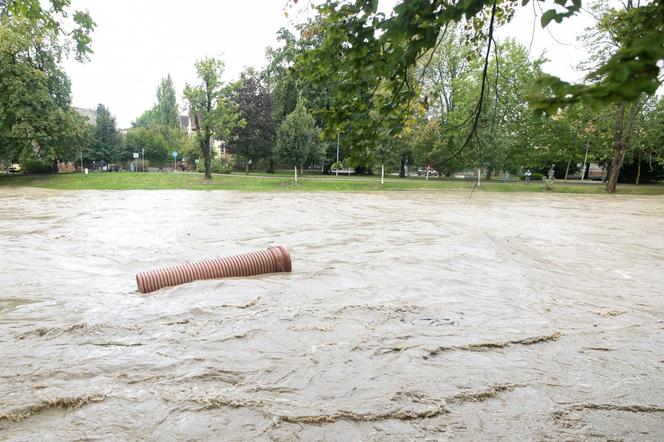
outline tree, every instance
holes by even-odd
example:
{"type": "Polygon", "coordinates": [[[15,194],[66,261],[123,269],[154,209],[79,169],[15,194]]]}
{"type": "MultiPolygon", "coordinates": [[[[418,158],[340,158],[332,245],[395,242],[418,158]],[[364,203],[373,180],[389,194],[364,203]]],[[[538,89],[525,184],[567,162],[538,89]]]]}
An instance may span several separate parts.
{"type": "Polygon", "coordinates": [[[238,126],[234,132],[236,141],[232,145],[234,151],[246,160],[246,170],[249,171],[249,161],[255,163],[259,160],[271,157],[275,137],[276,125],[273,116],[273,98],[255,71],[249,70],[241,74],[241,85],[234,95],[233,100],[242,119],[247,123],[243,126],[238,126]]]}
{"type": "Polygon", "coordinates": [[[10,22],[29,22],[32,27],[45,31],[42,37],[49,41],[49,50],[56,51],[59,59],[63,52],[72,48],[78,61],[84,61],[92,51],[90,35],[96,25],[87,11],[75,10],[72,15],[70,8],[71,0],[49,0],[45,1],[25,0],[0,0],[0,19],[4,21],[3,26],[10,22]],[[70,27],[73,22],[73,28],[70,27]]]}
{"type": "Polygon", "coordinates": [[[59,66],[60,48],[52,43],[49,29],[32,21],[4,15],[0,20],[0,157],[15,161],[24,156],[37,158],[52,164],[57,160],[68,160],[73,158],[80,149],[85,140],[84,120],[71,109],[70,81],[59,66]]]}
{"type": "Polygon", "coordinates": [[[157,102],[140,116],[132,123],[133,129],[129,131],[127,141],[127,148],[134,152],[140,152],[140,147],[130,147],[133,146],[146,146],[146,158],[156,163],[161,164],[169,160],[161,154],[165,151],[167,156],[170,151],[182,151],[185,141],[185,136],[182,132],[180,126],[179,111],[176,97],[176,93],[171,76],[169,75],[161,80],[156,93],[157,102]],[[152,157],[148,157],[148,150],[152,157]],[[139,131],[134,129],[144,129],[139,131]]]}
{"type": "Polygon", "coordinates": [[[88,160],[97,161],[105,161],[111,163],[119,161],[123,150],[123,140],[121,135],[117,129],[116,121],[109,111],[103,104],[98,104],[96,112],[96,124],[93,129],[89,148],[86,156],[88,160]]]}
{"type": "Polygon", "coordinates": [[[170,73],[167,77],[162,80],[157,90],[157,102],[156,106],[157,116],[157,123],[162,126],[168,128],[179,129],[180,122],[179,117],[179,112],[177,104],[176,93],[170,73]]]}
{"type": "Polygon", "coordinates": [[[155,106],[147,110],[132,122],[132,127],[137,128],[141,127],[146,128],[153,128],[158,126],[158,121],[159,119],[158,112],[155,106]]]}
{"type": "Polygon", "coordinates": [[[224,65],[220,59],[205,58],[194,63],[200,82],[197,86],[185,85],[184,96],[188,101],[190,113],[193,117],[196,130],[196,135],[204,161],[205,178],[211,179],[212,140],[229,140],[235,127],[244,123],[239,116],[234,104],[228,97],[230,91],[221,80],[224,65]]]}
{"type": "Polygon", "coordinates": [[[157,127],[175,129],[180,129],[179,111],[177,103],[176,93],[170,73],[167,77],[162,79],[156,91],[157,102],[140,116],[131,124],[135,127],[157,127]]]}
{"type": "MultiPolygon", "coordinates": [[[[452,24],[466,19],[469,40],[479,49],[485,41],[482,80],[470,118],[471,124],[461,146],[468,146],[474,137],[483,105],[489,58],[494,40],[494,29],[512,18],[517,3],[499,0],[472,0],[453,2],[434,2],[427,0],[404,0],[397,3],[391,15],[377,13],[378,2],[374,0],[352,1],[328,0],[317,7],[319,20],[327,31],[320,45],[308,51],[298,58],[297,68],[305,78],[313,82],[332,85],[335,90],[336,105],[321,110],[325,116],[325,134],[332,136],[338,127],[353,120],[354,148],[360,150],[375,142],[377,133],[382,129],[394,134],[400,131],[409,117],[407,104],[418,99],[419,79],[411,75],[418,63],[428,64],[428,51],[436,46],[452,24]],[[356,115],[368,109],[376,111],[377,119],[352,119],[356,115]]],[[[551,114],[571,103],[583,102],[590,106],[633,100],[642,92],[653,93],[659,83],[657,76],[660,71],[658,64],[664,57],[664,34],[660,29],[663,22],[664,2],[655,1],[650,8],[648,26],[640,26],[637,35],[593,73],[584,85],[569,85],[552,76],[543,78],[536,93],[529,95],[528,100],[532,108],[551,114]]],[[[544,11],[541,21],[542,27],[553,21],[559,22],[581,10],[581,0],[555,0],[556,8],[544,11]]],[[[646,10],[644,5],[634,9],[646,10]]],[[[525,6],[529,0],[520,3],[525,6]]]]}
{"type": "Polygon", "coordinates": [[[161,165],[168,162],[170,153],[173,149],[168,144],[161,132],[151,129],[143,127],[137,127],[128,131],[126,135],[126,149],[127,153],[140,152],[144,149],[144,157],[151,162],[161,165]]]}
{"type": "Polygon", "coordinates": [[[297,166],[303,169],[303,165],[308,162],[315,162],[320,160],[321,153],[320,131],[315,125],[314,118],[308,113],[304,104],[303,99],[299,99],[295,109],[284,120],[280,126],[277,133],[276,154],[281,162],[297,166]]]}

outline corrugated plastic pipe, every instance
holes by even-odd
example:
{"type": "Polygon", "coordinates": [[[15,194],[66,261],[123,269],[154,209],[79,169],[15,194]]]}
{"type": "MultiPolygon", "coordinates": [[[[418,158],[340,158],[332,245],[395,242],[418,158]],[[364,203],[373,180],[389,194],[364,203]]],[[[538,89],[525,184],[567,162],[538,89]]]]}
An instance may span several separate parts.
{"type": "Polygon", "coordinates": [[[281,245],[264,250],[228,257],[207,260],[195,263],[190,263],[137,273],[136,277],[138,288],[141,293],[148,293],[166,287],[174,286],[198,280],[248,276],[280,272],[291,272],[291,259],[286,249],[281,245]]]}

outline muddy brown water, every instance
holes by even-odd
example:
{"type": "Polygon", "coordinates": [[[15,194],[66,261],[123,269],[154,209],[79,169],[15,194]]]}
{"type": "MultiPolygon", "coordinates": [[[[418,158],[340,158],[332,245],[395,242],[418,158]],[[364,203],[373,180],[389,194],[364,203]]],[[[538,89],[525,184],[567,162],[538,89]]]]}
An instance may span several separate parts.
{"type": "Polygon", "coordinates": [[[664,429],[664,198],[475,193],[468,202],[468,192],[316,193],[253,193],[174,191],[58,191],[0,188],[0,439],[294,440],[587,439],[662,440],[664,429]],[[293,273],[199,282],[140,295],[133,275],[141,270],[254,250],[283,243],[293,258],[293,273]]]}

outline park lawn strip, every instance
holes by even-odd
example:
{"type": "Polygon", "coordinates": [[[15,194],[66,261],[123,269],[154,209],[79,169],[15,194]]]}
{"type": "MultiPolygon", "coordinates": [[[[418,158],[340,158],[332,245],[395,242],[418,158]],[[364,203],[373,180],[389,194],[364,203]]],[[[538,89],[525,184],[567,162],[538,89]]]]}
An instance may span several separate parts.
{"type": "MultiPolygon", "coordinates": [[[[382,186],[378,177],[367,176],[348,179],[341,177],[314,175],[306,175],[295,182],[291,176],[247,175],[214,175],[212,180],[206,180],[201,174],[189,173],[135,173],[122,172],[112,173],[37,175],[0,176],[0,186],[25,187],[33,187],[64,190],[159,190],[178,189],[201,190],[279,191],[372,191],[395,190],[469,190],[475,188],[475,183],[470,181],[408,179],[388,178],[382,186]]],[[[544,185],[538,181],[526,185],[522,182],[505,183],[497,181],[485,181],[474,191],[509,192],[544,192],[544,185]]],[[[605,194],[604,186],[596,184],[577,184],[555,183],[553,193],[566,193],[605,194]]],[[[664,185],[619,186],[618,193],[640,195],[664,195],[664,185]]]]}

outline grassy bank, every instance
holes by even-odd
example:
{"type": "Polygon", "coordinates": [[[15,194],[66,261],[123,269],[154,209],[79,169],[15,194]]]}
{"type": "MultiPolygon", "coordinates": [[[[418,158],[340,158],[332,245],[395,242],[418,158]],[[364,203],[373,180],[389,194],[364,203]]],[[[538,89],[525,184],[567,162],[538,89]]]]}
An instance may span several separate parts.
{"type": "MultiPolygon", "coordinates": [[[[0,176],[0,186],[32,187],[67,190],[119,190],[142,189],[151,190],[174,189],[209,190],[274,191],[368,191],[391,190],[471,190],[474,186],[474,182],[449,180],[412,178],[403,179],[393,178],[386,179],[385,184],[381,185],[378,177],[364,176],[347,177],[339,176],[306,175],[295,182],[291,176],[279,175],[275,176],[254,174],[247,176],[243,174],[229,175],[215,175],[212,180],[205,180],[201,174],[159,173],[94,173],[89,175],[73,174],[0,176]]],[[[522,182],[504,183],[500,181],[482,182],[481,187],[475,190],[506,192],[544,192],[544,185],[540,182],[533,182],[527,185],[522,182]]],[[[596,183],[569,183],[557,182],[554,186],[554,192],[600,194],[604,193],[603,185],[596,183]]],[[[618,188],[619,194],[664,195],[664,185],[623,185],[618,188]]]]}

